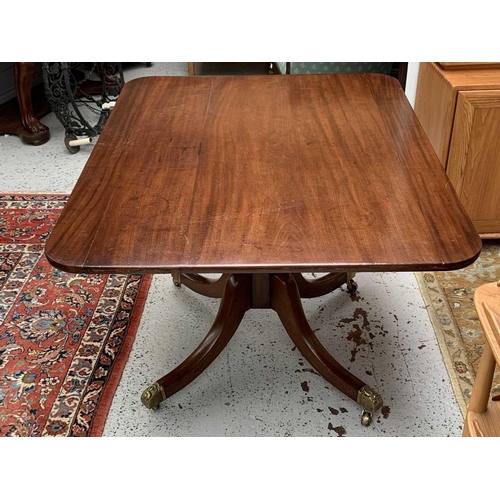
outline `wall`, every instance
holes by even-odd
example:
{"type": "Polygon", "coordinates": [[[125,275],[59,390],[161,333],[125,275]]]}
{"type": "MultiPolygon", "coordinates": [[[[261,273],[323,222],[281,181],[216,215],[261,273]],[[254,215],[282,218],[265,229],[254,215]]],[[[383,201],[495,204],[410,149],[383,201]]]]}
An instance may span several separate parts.
{"type": "Polygon", "coordinates": [[[420,62],[408,62],[407,76],[405,93],[412,107],[414,107],[416,91],[418,76],[420,62]]]}
{"type": "Polygon", "coordinates": [[[13,63],[5,62],[0,62],[0,105],[11,99],[16,95],[14,83],[13,68],[13,63]]]}
{"type": "MultiPolygon", "coordinates": [[[[0,105],[17,96],[16,93],[14,79],[14,62],[0,62],[0,105]]],[[[37,63],[34,76],[33,85],[37,85],[42,83],[41,64],[37,63]]]]}

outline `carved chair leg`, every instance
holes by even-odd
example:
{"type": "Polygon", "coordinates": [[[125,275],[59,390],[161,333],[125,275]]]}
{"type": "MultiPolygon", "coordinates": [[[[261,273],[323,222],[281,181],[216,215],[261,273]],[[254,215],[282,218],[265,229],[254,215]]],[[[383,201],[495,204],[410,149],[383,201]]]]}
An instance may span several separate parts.
{"type": "Polygon", "coordinates": [[[318,372],[329,382],[346,395],[360,404],[363,408],[362,421],[363,425],[369,425],[374,412],[382,406],[382,397],[372,389],[337,362],[333,357],[323,346],[312,330],[306,318],[300,298],[297,284],[292,274],[274,274],[271,279],[271,306],[278,314],[287,332],[301,353],[318,372]]]}
{"type": "Polygon", "coordinates": [[[50,137],[49,129],[36,118],[33,110],[31,94],[33,78],[35,69],[35,63],[31,62],[18,62],[14,64],[14,76],[22,123],[27,132],[27,135],[21,135],[22,140],[29,144],[36,145],[40,145],[48,141],[50,137]]]}
{"type": "Polygon", "coordinates": [[[187,359],[144,391],[141,398],[142,403],[148,408],[156,408],[164,400],[177,392],[189,384],[197,377],[214,361],[231,339],[238,327],[246,311],[251,308],[252,300],[252,276],[248,274],[232,274],[227,277],[226,284],[219,309],[213,324],[208,334],[205,338],[187,359]]]}
{"type": "Polygon", "coordinates": [[[173,273],[173,279],[176,286],[183,284],[192,290],[202,295],[214,298],[222,298],[224,290],[229,274],[223,274],[219,279],[213,279],[207,278],[196,273],[173,273]]]}

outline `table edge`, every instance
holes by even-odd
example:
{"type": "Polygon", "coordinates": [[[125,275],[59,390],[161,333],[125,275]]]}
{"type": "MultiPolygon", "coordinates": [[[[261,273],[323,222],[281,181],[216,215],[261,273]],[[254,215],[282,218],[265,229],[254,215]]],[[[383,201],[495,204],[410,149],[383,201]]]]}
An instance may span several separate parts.
{"type": "Polygon", "coordinates": [[[353,263],[345,264],[319,263],[315,265],[307,264],[272,264],[266,265],[258,264],[236,265],[188,265],[156,266],[152,265],[138,266],[90,266],[59,262],[51,257],[46,250],[45,255],[50,264],[57,269],[68,273],[83,274],[170,274],[174,272],[195,273],[253,273],[258,274],[284,273],[341,272],[420,272],[451,271],[464,268],[474,263],[479,257],[482,247],[482,243],[479,239],[480,244],[478,249],[473,255],[462,260],[453,262],[424,264],[420,263],[390,264],[385,263],[373,264],[353,263]]]}

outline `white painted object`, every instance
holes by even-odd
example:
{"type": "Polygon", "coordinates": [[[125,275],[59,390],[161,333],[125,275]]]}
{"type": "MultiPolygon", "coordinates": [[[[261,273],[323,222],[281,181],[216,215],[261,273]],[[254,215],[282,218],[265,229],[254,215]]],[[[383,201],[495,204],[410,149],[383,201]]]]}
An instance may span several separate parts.
{"type": "Polygon", "coordinates": [[[113,109],[115,105],[115,101],[110,101],[112,102],[103,103],[102,108],[104,110],[109,109],[113,109]]]}
{"type": "Polygon", "coordinates": [[[420,62],[409,62],[407,72],[406,87],[405,94],[413,108],[415,104],[416,90],[418,80],[419,68],[420,62]]]}
{"type": "Polygon", "coordinates": [[[73,147],[90,144],[92,143],[92,138],[88,137],[88,138],[77,139],[69,141],[68,144],[69,146],[73,147]]]}

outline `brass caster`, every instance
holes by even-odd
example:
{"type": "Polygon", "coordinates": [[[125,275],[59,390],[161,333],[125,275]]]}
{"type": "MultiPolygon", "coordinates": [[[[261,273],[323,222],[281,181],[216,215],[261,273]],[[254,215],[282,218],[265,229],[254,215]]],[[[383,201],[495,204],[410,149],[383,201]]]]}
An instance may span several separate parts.
{"type": "Polygon", "coordinates": [[[361,417],[361,424],[364,426],[369,426],[371,423],[373,419],[373,415],[370,411],[364,410],[363,411],[361,417]]]}
{"type": "Polygon", "coordinates": [[[172,273],[172,277],[174,285],[178,287],[182,286],[181,285],[181,274],[178,272],[174,272],[176,273],[172,273]]]}
{"type": "Polygon", "coordinates": [[[348,292],[352,294],[355,293],[358,289],[358,284],[352,279],[351,279],[346,282],[348,292]]]}
{"type": "Polygon", "coordinates": [[[359,389],[357,399],[357,403],[363,408],[361,418],[361,422],[363,426],[369,426],[373,419],[373,415],[376,411],[382,407],[383,403],[382,398],[379,393],[374,390],[367,385],[365,385],[359,389]]]}
{"type": "Polygon", "coordinates": [[[163,387],[157,382],[155,382],[142,393],[141,398],[141,403],[149,409],[158,409],[160,403],[166,399],[165,393],[163,387]]]}

